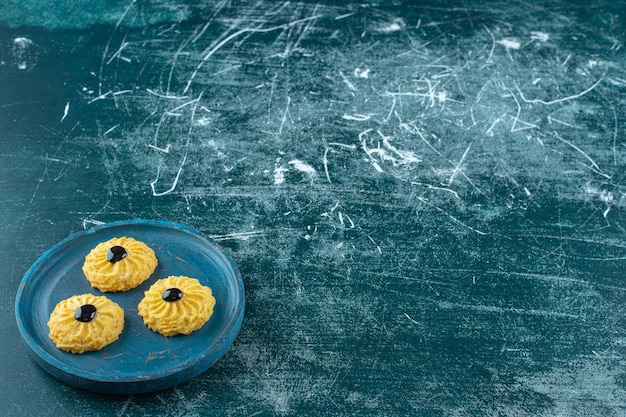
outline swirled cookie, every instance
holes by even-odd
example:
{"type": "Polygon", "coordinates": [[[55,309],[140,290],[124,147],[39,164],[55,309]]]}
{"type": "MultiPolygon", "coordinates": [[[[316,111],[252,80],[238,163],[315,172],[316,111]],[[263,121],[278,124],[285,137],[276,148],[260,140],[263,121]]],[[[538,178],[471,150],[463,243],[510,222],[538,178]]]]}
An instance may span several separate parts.
{"type": "Polygon", "coordinates": [[[188,335],[192,332],[201,328],[209,319],[212,315],[216,301],[209,287],[201,285],[197,279],[183,276],[170,276],[156,282],[144,293],[144,297],[138,305],[138,312],[144,322],[152,331],[160,333],[166,336],[172,336],[180,334],[188,335]]]}
{"type": "Polygon", "coordinates": [[[118,339],[124,327],[124,310],[118,305],[104,296],[95,296],[91,294],[84,294],[70,297],[58,303],[52,312],[47,324],[50,330],[49,337],[59,349],[74,353],[82,353],[88,351],[99,350],[118,339]]]}
{"type": "Polygon", "coordinates": [[[149,278],[156,268],[158,262],[154,251],[144,243],[129,237],[121,237],[108,240],[99,244],[86,256],[82,271],[92,286],[104,292],[126,291],[136,287],[149,278]]]}

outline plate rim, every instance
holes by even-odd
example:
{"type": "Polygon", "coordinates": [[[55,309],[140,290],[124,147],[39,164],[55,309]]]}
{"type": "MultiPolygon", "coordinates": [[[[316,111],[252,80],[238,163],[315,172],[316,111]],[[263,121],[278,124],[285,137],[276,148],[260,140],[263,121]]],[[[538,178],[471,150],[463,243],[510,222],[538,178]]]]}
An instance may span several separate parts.
{"type": "MultiPolygon", "coordinates": [[[[73,379],[81,379],[86,381],[89,386],[96,384],[108,385],[142,385],[160,381],[195,367],[216,352],[220,351],[225,341],[232,343],[238,334],[242,323],[245,309],[245,292],[242,275],[238,267],[230,255],[215,241],[203,233],[189,226],[171,221],[154,219],[133,219],[131,220],[122,220],[100,224],[85,230],[74,233],[47,249],[29,268],[20,282],[15,300],[15,316],[19,332],[31,354],[36,355],[36,363],[41,361],[54,368],[54,373],[44,367],[44,369],[58,378],[68,382],[67,378],[62,378],[58,373],[64,374],[73,379]],[[152,226],[177,230],[187,233],[204,240],[211,244],[228,263],[234,273],[235,286],[238,293],[236,305],[237,310],[220,332],[211,345],[219,348],[207,349],[183,362],[176,368],[154,371],[148,375],[122,375],[116,376],[91,373],[67,364],[57,359],[37,343],[31,332],[27,330],[26,319],[22,313],[25,308],[24,292],[35,271],[53,254],[75,239],[95,234],[101,230],[133,225],[152,226]]],[[[205,368],[193,373],[192,377],[207,370],[229,350],[230,344],[205,368]]],[[[93,387],[82,387],[94,391],[93,387]]],[[[150,392],[141,390],[133,392],[150,392]]],[[[102,390],[94,390],[100,392],[107,392],[102,390]]],[[[178,381],[175,385],[185,381],[178,381]]],[[[79,386],[84,384],[71,384],[79,386]]]]}

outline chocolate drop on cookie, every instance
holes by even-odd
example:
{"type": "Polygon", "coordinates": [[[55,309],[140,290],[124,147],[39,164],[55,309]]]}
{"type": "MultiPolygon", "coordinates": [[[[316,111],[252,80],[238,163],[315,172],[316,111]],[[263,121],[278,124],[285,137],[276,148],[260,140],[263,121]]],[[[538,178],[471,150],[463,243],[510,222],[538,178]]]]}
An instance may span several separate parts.
{"type": "Polygon", "coordinates": [[[107,255],[107,260],[112,263],[115,263],[123,259],[127,256],[127,253],[124,247],[120,246],[113,246],[108,250],[107,255]]]}
{"type": "Polygon", "coordinates": [[[162,294],[163,301],[164,300],[170,302],[178,301],[182,298],[183,294],[181,290],[177,288],[172,288],[165,290],[162,294]]]}
{"type": "Polygon", "coordinates": [[[84,322],[89,322],[95,318],[96,312],[96,307],[90,304],[86,304],[77,308],[75,312],[74,316],[77,321],[84,322]]]}

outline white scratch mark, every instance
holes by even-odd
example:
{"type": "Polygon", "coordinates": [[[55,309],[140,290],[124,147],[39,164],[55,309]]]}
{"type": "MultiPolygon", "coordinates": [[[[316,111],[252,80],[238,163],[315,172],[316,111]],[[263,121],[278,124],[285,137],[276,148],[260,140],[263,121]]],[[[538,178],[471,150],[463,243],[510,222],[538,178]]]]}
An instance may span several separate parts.
{"type": "Polygon", "coordinates": [[[186,102],[172,109],[166,111],[166,114],[172,115],[176,115],[177,116],[181,114],[175,113],[175,112],[189,105],[193,104],[197,104],[201,99],[202,93],[200,93],[199,97],[195,99],[186,102]]]}
{"type": "Polygon", "coordinates": [[[295,169],[308,175],[311,177],[316,176],[317,172],[313,167],[306,163],[300,160],[296,159],[288,162],[288,164],[294,167],[295,169]]]}
{"type": "Polygon", "coordinates": [[[88,104],[90,104],[94,102],[105,98],[112,93],[110,90],[109,92],[102,94],[101,94],[88,102],[88,104]]]}
{"type": "Polygon", "coordinates": [[[128,58],[120,56],[122,52],[125,47],[129,45],[129,43],[125,41],[122,41],[120,46],[118,50],[114,53],[106,63],[106,65],[108,65],[116,58],[117,58],[126,62],[130,63],[132,61],[128,58]]]}
{"type": "Polygon", "coordinates": [[[282,166],[276,166],[274,170],[274,185],[279,185],[285,182],[285,173],[288,172],[288,169],[282,166]]]}
{"type": "Polygon", "coordinates": [[[265,28],[244,28],[233,33],[224,38],[209,50],[195,69],[188,80],[183,92],[184,95],[189,89],[199,71],[206,61],[214,54],[225,45],[232,41],[234,39],[246,33],[265,33],[275,31],[281,29],[288,29],[298,24],[309,21],[319,19],[322,15],[317,15],[297,20],[281,25],[265,28]]]}
{"type": "Polygon", "coordinates": [[[375,161],[371,161],[371,163],[377,172],[382,173],[384,173],[384,171],[380,165],[375,161]]]}
{"type": "Polygon", "coordinates": [[[371,119],[371,116],[375,115],[374,113],[370,113],[366,115],[362,114],[355,114],[351,115],[347,114],[342,115],[342,118],[346,120],[355,121],[366,121],[371,119]]]}
{"type": "Polygon", "coordinates": [[[162,192],[156,192],[155,186],[159,180],[160,170],[160,165],[157,169],[157,173],[156,177],[150,184],[152,191],[153,196],[157,197],[169,194],[174,191],[176,187],[178,182],[184,165],[187,157],[187,153],[185,153],[171,187],[167,190],[162,192]]]}
{"type": "Polygon", "coordinates": [[[512,132],[520,131],[530,129],[539,128],[537,125],[520,120],[519,117],[521,113],[521,106],[516,96],[511,93],[510,96],[513,97],[517,107],[517,112],[512,124],[511,131],[512,132]],[[517,126],[518,123],[523,124],[522,128],[517,126]]]}
{"type": "Polygon", "coordinates": [[[412,318],[406,313],[403,313],[406,318],[413,323],[419,325],[423,325],[412,318]]]}
{"type": "Polygon", "coordinates": [[[389,111],[387,116],[384,120],[385,125],[388,122],[395,110],[396,105],[397,101],[395,94],[393,97],[392,95],[392,103],[389,111]]]}
{"type": "Polygon", "coordinates": [[[384,148],[381,148],[379,142],[377,147],[369,147],[365,137],[373,129],[369,129],[359,134],[359,138],[361,142],[361,146],[364,151],[377,171],[382,173],[383,171],[375,157],[376,156],[379,158],[380,162],[390,161],[393,166],[404,166],[421,162],[421,161],[413,152],[400,150],[393,146],[389,140],[391,138],[386,136],[379,130],[376,130],[382,140],[384,148]]]}
{"type": "Polygon", "coordinates": [[[211,120],[209,117],[202,117],[196,120],[195,119],[195,124],[199,126],[207,126],[210,124],[211,120]]]}
{"type": "Polygon", "coordinates": [[[378,31],[382,33],[392,33],[403,29],[406,25],[403,19],[399,18],[395,18],[395,19],[387,24],[383,25],[378,28],[378,31]]]}
{"type": "Polygon", "coordinates": [[[339,206],[340,204],[338,200],[335,205],[330,209],[330,211],[320,214],[320,217],[330,217],[339,206]]]}
{"type": "Polygon", "coordinates": [[[499,44],[503,46],[507,49],[516,49],[514,50],[520,49],[521,45],[521,43],[516,39],[510,38],[506,38],[498,41],[497,40],[497,44],[499,44]]]}
{"type": "Polygon", "coordinates": [[[505,47],[506,52],[510,60],[513,61],[513,58],[510,52],[510,50],[517,50],[521,47],[521,43],[516,39],[512,39],[511,38],[507,39],[503,39],[496,42],[505,47]]]}
{"type": "Polygon", "coordinates": [[[104,222],[91,219],[83,219],[83,227],[85,230],[88,229],[89,225],[102,225],[106,223],[104,222]]]}
{"type": "Polygon", "coordinates": [[[122,21],[123,21],[130,10],[136,2],[136,0],[132,0],[125,9],[116,23],[115,27],[110,36],[105,47],[102,57],[99,70],[98,83],[98,92],[101,97],[102,95],[102,77],[106,59],[114,35],[117,30],[121,25],[122,21]]]}
{"type": "Polygon", "coordinates": [[[470,113],[474,127],[477,123],[474,116],[474,108],[480,101],[481,100],[484,93],[491,82],[492,81],[487,81],[482,87],[477,95],[475,100],[473,104],[472,104],[470,108],[470,113]]]}
{"type": "Polygon", "coordinates": [[[566,66],[567,62],[568,63],[572,56],[573,55],[569,54],[568,55],[561,65],[562,67],[566,66]]]}
{"type": "Polygon", "coordinates": [[[448,192],[453,194],[456,199],[461,200],[457,192],[449,188],[445,187],[433,186],[433,185],[417,182],[412,181],[411,183],[412,185],[423,186],[427,187],[429,189],[438,190],[448,192]]]}
{"type": "Polygon", "coordinates": [[[356,14],[356,12],[350,12],[352,13],[348,13],[341,15],[335,17],[334,20],[340,20],[351,16],[356,14]]]}
{"type": "Polygon", "coordinates": [[[441,307],[446,309],[457,308],[465,310],[470,310],[500,314],[507,313],[511,313],[525,315],[545,317],[550,317],[569,318],[580,319],[581,317],[576,315],[554,311],[546,310],[528,309],[509,307],[505,307],[486,305],[481,304],[477,305],[456,303],[444,301],[437,304],[441,307]]]}
{"type": "Polygon", "coordinates": [[[195,123],[195,115],[197,110],[198,104],[202,98],[202,96],[204,92],[200,92],[200,93],[195,101],[195,103],[193,107],[192,106],[190,121],[189,128],[187,136],[186,145],[189,144],[193,127],[195,123]]]}
{"type": "Polygon", "coordinates": [[[167,114],[168,113],[163,113],[165,114],[162,114],[158,124],[155,130],[154,139],[154,145],[148,145],[148,146],[160,151],[167,153],[169,152],[169,145],[168,143],[166,148],[162,148],[158,146],[158,138],[161,126],[167,114]]]}
{"type": "Polygon", "coordinates": [[[553,121],[554,122],[573,128],[574,126],[570,124],[555,118],[549,115],[548,114],[547,119],[550,125],[553,121]]]}
{"type": "Polygon", "coordinates": [[[16,64],[18,69],[22,70],[26,70],[33,63],[29,61],[26,55],[28,50],[34,46],[34,42],[28,38],[24,37],[18,37],[13,40],[15,57],[17,61],[16,64]]]}
{"type": "Polygon", "coordinates": [[[487,129],[486,134],[491,137],[495,136],[494,135],[493,130],[498,123],[502,121],[502,118],[507,114],[503,114],[492,122],[491,126],[487,129]]]}
{"type": "Polygon", "coordinates": [[[354,75],[358,78],[362,78],[366,79],[369,77],[370,69],[362,69],[357,67],[354,71],[354,75]]]}
{"type": "Polygon", "coordinates": [[[132,402],[134,398],[134,396],[132,395],[130,395],[116,415],[117,417],[121,417],[125,414],[127,409],[132,402]]]}
{"type": "Polygon", "coordinates": [[[579,93],[569,96],[557,99],[547,101],[539,99],[527,99],[521,91],[517,83],[515,86],[523,101],[527,103],[537,103],[546,105],[550,105],[566,101],[575,99],[581,97],[595,89],[602,81],[604,77],[602,77],[588,88],[579,93]]]}
{"type": "Polygon", "coordinates": [[[460,160],[453,171],[448,181],[448,186],[451,186],[456,176],[461,170],[462,165],[470,149],[472,144],[470,143],[466,149],[460,160]]]}
{"type": "Polygon", "coordinates": [[[379,173],[383,173],[384,171],[382,169],[374,159],[366,145],[366,141],[365,137],[374,129],[371,128],[364,131],[360,132],[358,136],[359,140],[361,143],[362,148],[366,154],[367,154],[370,159],[370,162],[379,173]]]}
{"type": "Polygon", "coordinates": [[[339,73],[342,78],[344,82],[350,90],[355,91],[357,91],[356,87],[351,83],[343,73],[342,71],[339,71],[339,73]]]}
{"type": "Polygon", "coordinates": [[[492,59],[496,44],[495,36],[493,34],[487,27],[488,26],[482,25],[489,34],[492,40],[492,43],[491,47],[490,52],[485,62],[486,63],[482,65],[480,69],[484,68],[492,62],[492,59]]]}
{"type": "Polygon", "coordinates": [[[602,61],[596,60],[590,60],[589,59],[588,64],[589,69],[593,69],[594,68],[602,63],[602,61]]]}
{"type": "Polygon", "coordinates": [[[70,104],[70,102],[68,101],[65,106],[63,115],[60,120],[60,122],[63,122],[67,116],[69,112],[70,104]]]}
{"type": "Polygon", "coordinates": [[[88,102],[88,104],[90,104],[96,101],[104,99],[108,97],[109,95],[116,96],[123,94],[130,93],[134,91],[132,90],[122,90],[124,91],[119,91],[115,92],[111,91],[107,92],[108,93],[101,94],[88,102]]]}
{"type": "Polygon", "coordinates": [[[216,241],[237,240],[241,240],[246,241],[253,237],[262,236],[268,233],[264,231],[252,231],[250,232],[244,232],[232,233],[220,235],[209,235],[209,239],[210,238],[216,241]]]}
{"type": "Polygon", "coordinates": [[[159,93],[151,89],[147,88],[146,91],[151,94],[161,98],[170,99],[180,100],[189,98],[189,96],[179,96],[159,93]]]}
{"type": "Polygon", "coordinates": [[[608,81],[612,84],[621,87],[625,87],[626,85],[626,79],[624,79],[617,77],[607,77],[607,81],[608,81]]]}
{"type": "MultiPolygon", "coordinates": [[[[413,92],[393,92],[385,91],[384,95],[391,96],[394,98],[394,101],[390,110],[389,114],[391,114],[395,108],[395,98],[405,96],[420,97],[426,98],[430,99],[429,107],[434,107],[438,103],[444,105],[448,101],[458,102],[458,101],[448,98],[446,91],[436,91],[439,84],[439,81],[432,83],[431,79],[425,79],[421,81],[427,85],[428,92],[421,93],[413,92]]],[[[390,117],[388,115],[387,119],[390,117]]]]}
{"type": "Polygon", "coordinates": [[[367,235],[367,236],[372,243],[374,244],[377,249],[380,255],[381,253],[382,255],[382,251],[380,247],[374,240],[371,236],[367,235]]]}
{"type": "MultiPolygon", "coordinates": [[[[452,166],[456,167],[456,164],[449,160],[430,143],[424,136],[417,126],[412,122],[408,124],[403,124],[403,127],[407,129],[410,132],[418,135],[423,142],[434,152],[440,157],[452,166]]],[[[484,194],[462,170],[458,173],[468,181],[476,191],[482,194],[484,194]]]]}
{"type": "Polygon", "coordinates": [[[378,129],[377,132],[383,141],[383,145],[389,150],[395,154],[399,159],[393,157],[386,157],[383,155],[381,155],[382,159],[387,159],[391,160],[394,165],[408,165],[414,163],[418,163],[422,160],[416,156],[413,152],[409,151],[400,150],[393,146],[390,141],[392,137],[383,135],[383,133],[378,129]]]}
{"type": "Polygon", "coordinates": [[[119,124],[118,124],[114,126],[109,129],[105,132],[104,132],[103,136],[105,136],[112,132],[114,130],[118,127],[119,127],[119,124]]]}
{"type": "Polygon", "coordinates": [[[291,101],[291,100],[290,96],[287,96],[287,102],[283,115],[279,129],[278,133],[279,135],[283,133],[282,132],[284,125],[286,121],[287,116],[289,113],[289,108],[291,101]]]}
{"type": "Polygon", "coordinates": [[[565,139],[560,137],[559,135],[555,133],[555,137],[562,142],[566,144],[578,152],[586,158],[591,164],[590,169],[600,175],[608,179],[612,178],[606,174],[604,174],[600,168],[594,160],[586,153],[580,148],[571,142],[565,139]]]}
{"type": "Polygon", "coordinates": [[[46,153],[46,157],[45,159],[46,161],[62,163],[62,164],[69,165],[69,162],[57,158],[49,157],[48,157],[46,153]]]}
{"type": "Polygon", "coordinates": [[[444,214],[454,221],[456,223],[480,235],[487,235],[487,233],[483,232],[464,223],[449,213],[437,206],[431,203],[426,199],[422,197],[417,197],[418,200],[434,208],[443,214],[444,214]]]}
{"type": "Polygon", "coordinates": [[[147,146],[160,152],[167,153],[165,154],[169,153],[170,148],[170,144],[166,144],[168,145],[164,148],[159,147],[151,144],[148,144],[147,146]]]}
{"type": "Polygon", "coordinates": [[[599,93],[609,106],[612,112],[613,116],[613,139],[612,143],[613,159],[614,165],[616,166],[618,165],[617,154],[617,149],[616,149],[618,134],[619,129],[618,128],[619,123],[618,122],[618,117],[615,108],[606,96],[601,92],[599,93]]]}
{"type": "Polygon", "coordinates": [[[347,149],[353,150],[357,149],[355,145],[349,145],[341,143],[332,142],[330,143],[329,143],[325,150],[324,155],[322,160],[326,176],[327,179],[329,183],[332,183],[329,173],[328,162],[328,154],[331,149],[332,146],[339,147],[347,149]]]}
{"type": "Polygon", "coordinates": [[[345,216],[348,221],[349,221],[350,225],[350,229],[354,229],[355,228],[355,224],[349,216],[349,215],[346,214],[345,216]]]}
{"type": "Polygon", "coordinates": [[[532,31],[531,34],[531,39],[534,40],[538,40],[542,42],[546,42],[549,40],[550,36],[549,34],[544,32],[538,31],[532,31]]]}

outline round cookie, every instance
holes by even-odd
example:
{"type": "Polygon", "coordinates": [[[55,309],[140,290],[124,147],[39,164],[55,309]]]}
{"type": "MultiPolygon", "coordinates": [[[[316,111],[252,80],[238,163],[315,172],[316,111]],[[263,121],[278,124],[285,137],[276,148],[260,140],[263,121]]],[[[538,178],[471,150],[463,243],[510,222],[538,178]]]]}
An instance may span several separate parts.
{"type": "Polygon", "coordinates": [[[51,314],[47,324],[50,330],[49,336],[58,348],[69,352],[76,353],[99,350],[118,339],[124,327],[124,310],[118,305],[104,296],[95,296],[91,294],[74,295],[62,301],[57,304],[51,314]]]}
{"type": "Polygon", "coordinates": [[[103,292],[109,292],[126,291],[136,287],[149,278],[156,268],[158,262],[154,251],[144,243],[129,237],[111,238],[97,245],[86,257],[82,270],[91,285],[103,292]]]}
{"type": "Polygon", "coordinates": [[[212,315],[216,301],[209,287],[201,285],[197,279],[183,276],[170,276],[156,282],[144,293],[144,297],[138,305],[138,312],[144,322],[152,331],[160,333],[166,336],[174,336],[180,334],[187,335],[196,330],[200,329],[209,319],[212,315]]]}

